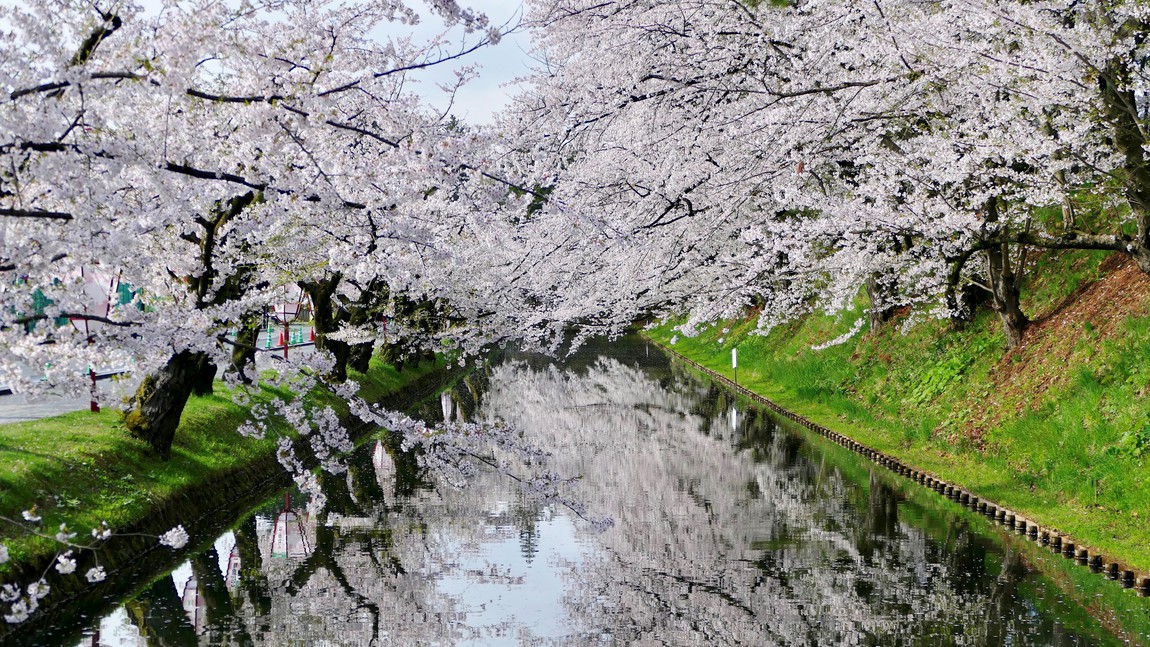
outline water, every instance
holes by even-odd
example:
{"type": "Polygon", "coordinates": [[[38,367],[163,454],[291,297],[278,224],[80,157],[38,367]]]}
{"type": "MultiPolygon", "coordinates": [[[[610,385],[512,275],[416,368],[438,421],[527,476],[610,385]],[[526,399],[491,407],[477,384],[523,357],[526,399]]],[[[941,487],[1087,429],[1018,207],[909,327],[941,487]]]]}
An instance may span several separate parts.
{"type": "Polygon", "coordinates": [[[301,495],[279,495],[169,575],[160,576],[89,628],[83,635],[46,644],[157,645],[234,644],[309,645],[1124,645],[1110,630],[1124,628],[1126,643],[1144,641],[1143,601],[1111,584],[1126,608],[1085,610],[1075,599],[1077,575],[1034,547],[940,497],[907,486],[838,448],[813,445],[634,338],[592,344],[563,364],[511,353],[423,408],[423,417],[512,423],[553,454],[556,471],[583,477],[571,491],[589,516],[610,515],[616,525],[601,533],[568,507],[531,500],[506,476],[481,472],[467,489],[452,489],[371,442],[358,452],[347,474],[323,477],[328,508],[310,514],[301,495]],[[1061,580],[1062,589],[1035,568],[1043,564],[1061,580]]]}

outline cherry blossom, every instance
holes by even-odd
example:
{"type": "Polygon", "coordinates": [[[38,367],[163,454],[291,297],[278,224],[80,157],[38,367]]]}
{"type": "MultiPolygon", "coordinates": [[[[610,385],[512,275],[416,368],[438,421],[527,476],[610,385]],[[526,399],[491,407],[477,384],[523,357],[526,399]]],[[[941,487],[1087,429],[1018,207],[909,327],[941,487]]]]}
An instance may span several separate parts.
{"type": "Polygon", "coordinates": [[[177,550],[184,547],[187,543],[189,539],[188,534],[181,524],[176,526],[163,534],[159,537],[159,543],[172,549],[177,550]]]}

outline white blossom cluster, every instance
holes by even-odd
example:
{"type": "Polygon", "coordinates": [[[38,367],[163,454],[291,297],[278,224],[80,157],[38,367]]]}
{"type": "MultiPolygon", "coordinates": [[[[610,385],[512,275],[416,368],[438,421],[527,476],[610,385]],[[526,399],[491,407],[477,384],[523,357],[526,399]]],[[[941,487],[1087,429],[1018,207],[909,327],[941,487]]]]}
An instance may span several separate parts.
{"type": "Polygon", "coordinates": [[[1150,160],[1150,125],[1140,103],[1150,82],[1150,22],[1144,2],[958,0],[945,2],[819,0],[781,3],[704,0],[641,1],[539,0],[529,13],[539,36],[540,71],[499,126],[508,148],[505,160],[553,191],[533,219],[541,225],[533,274],[564,277],[555,289],[572,303],[595,304],[602,319],[690,312],[684,330],[755,307],[762,330],[815,310],[836,312],[852,308],[864,287],[874,314],[909,305],[936,316],[970,316],[961,293],[973,285],[988,289],[1009,330],[1026,269],[1026,247],[1105,249],[1128,255],[1150,272],[1150,200],[1150,178],[1141,170],[1150,160]],[[1102,212],[1088,222],[1079,212],[1102,212]]]}

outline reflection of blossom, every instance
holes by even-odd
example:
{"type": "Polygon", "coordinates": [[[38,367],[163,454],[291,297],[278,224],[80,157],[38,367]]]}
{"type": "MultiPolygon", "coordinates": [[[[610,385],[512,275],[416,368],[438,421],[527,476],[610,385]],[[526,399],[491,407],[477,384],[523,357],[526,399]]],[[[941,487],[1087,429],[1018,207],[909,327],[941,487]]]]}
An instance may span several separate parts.
{"type": "MultiPolygon", "coordinates": [[[[972,626],[988,615],[985,596],[956,596],[948,586],[922,586],[923,572],[943,581],[954,575],[926,533],[889,517],[893,528],[885,535],[856,532],[881,521],[882,504],[859,508],[850,495],[859,487],[830,466],[815,466],[801,456],[797,439],[763,421],[752,444],[737,432],[759,419],[752,411],[741,417],[733,438],[726,437],[726,407],[700,382],[683,376],[667,384],[643,371],[604,357],[584,373],[532,369],[530,364],[509,362],[495,368],[476,420],[499,420],[526,431],[530,441],[552,450],[557,471],[589,474],[572,493],[592,508],[614,516],[620,529],[595,537],[600,548],[568,573],[567,602],[574,626],[609,627],[625,643],[643,639],[668,644],[789,644],[791,636],[808,636],[820,644],[854,644],[863,636],[900,636],[925,622],[957,620],[960,626],[972,626]],[[910,621],[896,610],[899,606],[930,611],[910,621]],[[870,589],[886,591],[883,603],[865,593],[870,589]],[[749,452],[732,447],[731,440],[754,447],[749,452]],[[668,600],[685,600],[669,614],[668,600]]],[[[882,487],[872,483],[871,498],[878,497],[882,487]]]]}
{"type": "MultiPolygon", "coordinates": [[[[964,557],[900,518],[895,495],[877,482],[859,483],[751,410],[741,411],[734,431],[726,420],[728,403],[702,383],[664,368],[644,370],[602,358],[576,372],[509,362],[491,369],[467,401],[467,419],[481,424],[454,423],[435,429],[401,420],[412,436],[453,437],[455,445],[413,442],[443,462],[483,451],[489,461],[447,475],[467,476],[472,487],[423,489],[397,494],[400,457],[377,441],[369,461],[350,463],[346,478],[301,481],[309,494],[323,486],[349,487],[338,506],[315,519],[285,508],[279,516],[257,517],[246,541],[257,548],[240,576],[240,541],[215,549],[228,560],[224,583],[230,589],[258,585],[267,608],[252,606],[248,596],[236,596],[237,614],[259,644],[381,643],[380,627],[388,644],[484,644],[514,634],[533,644],[894,644],[939,626],[958,627],[954,645],[1038,644],[1037,615],[987,628],[1004,617],[988,595],[965,584],[983,574],[956,572],[964,557]],[[530,559],[538,554],[566,586],[552,601],[506,558],[508,547],[530,559]],[[594,535],[573,517],[585,509],[617,518],[616,530],[594,535]],[[549,609],[540,625],[498,602],[521,596],[549,609]],[[292,554],[291,528],[301,528],[298,556],[314,555],[318,560],[271,559],[292,554]],[[561,488],[577,504],[541,505],[561,488]],[[384,485],[383,499],[360,497],[366,483],[384,485]],[[522,467],[519,480],[509,480],[505,465],[522,467]],[[547,447],[548,453],[529,454],[528,447],[547,447]],[[585,475],[576,481],[556,474],[585,475]]],[[[956,529],[954,544],[975,544],[971,534],[956,529]]],[[[21,591],[4,589],[8,603],[21,599],[21,591]]],[[[103,580],[103,569],[91,569],[88,581],[103,580]]]]}
{"type": "Polygon", "coordinates": [[[179,549],[183,547],[188,543],[189,536],[181,524],[176,526],[159,537],[159,543],[174,549],[179,549]]]}

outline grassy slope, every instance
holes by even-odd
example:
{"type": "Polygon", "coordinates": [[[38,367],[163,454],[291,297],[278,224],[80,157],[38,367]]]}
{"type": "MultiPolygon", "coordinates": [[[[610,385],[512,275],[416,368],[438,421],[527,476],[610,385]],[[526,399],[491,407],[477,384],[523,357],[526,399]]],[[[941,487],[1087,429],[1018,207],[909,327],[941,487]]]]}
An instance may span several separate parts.
{"type": "Polygon", "coordinates": [[[810,348],[847,332],[863,309],[835,318],[814,314],[764,337],[751,335],[754,318],[717,325],[692,338],[676,335],[669,324],[649,331],[654,338],[712,369],[731,376],[730,349],[738,344],[740,383],[813,420],[1014,509],[1043,524],[1053,526],[1143,571],[1150,570],[1150,481],[1145,478],[1150,437],[1150,281],[1130,264],[1101,253],[1062,253],[1039,257],[1023,308],[1035,321],[1020,348],[1006,354],[998,317],[984,311],[966,331],[953,332],[945,322],[925,320],[908,328],[905,315],[876,333],[865,331],[846,343],[819,351],[810,348]]]}
{"type": "MultiPolygon", "coordinates": [[[[119,413],[110,409],[97,414],[83,411],[40,420],[0,425],[0,515],[19,520],[21,512],[37,504],[48,534],[55,534],[61,522],[80,533],[76,540],[86,544],[89,530],[104,520],[114,529],[126,526],[144,517],[155,503],[177,495],[183,487],[210,481],[217,473],[274,453],[275,441],[266,439],[247,439],[234,432],[247,418],[247,409],[234,403],[230,395],[218,381],[215,395],[191,398],[183,413],[169,462],[158,460],[143,442],[133,438],[118,425],[119,413]]],[[[371,402],[442,366],[442,361],[411,366],[402,373],[373,359],[369,374],[352,373],[351,378],[361,384],[361,393],[371,402]]],[[[0,520],[0,541],[8,546],[15,562],[57,551],[53,540],[29,537],[0,520]]],[[[331,394],[315,393],[308,396],[312,404],[329,404],[343,416],[347,410],[331,394]]],[[[273,395],[287,395],[286,391],[266,387],[254,401],[268,401],[273,395]]]]}

